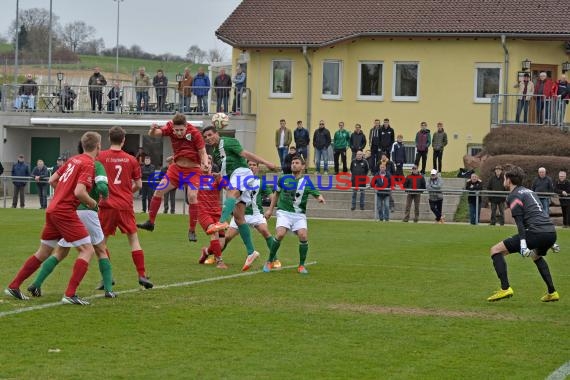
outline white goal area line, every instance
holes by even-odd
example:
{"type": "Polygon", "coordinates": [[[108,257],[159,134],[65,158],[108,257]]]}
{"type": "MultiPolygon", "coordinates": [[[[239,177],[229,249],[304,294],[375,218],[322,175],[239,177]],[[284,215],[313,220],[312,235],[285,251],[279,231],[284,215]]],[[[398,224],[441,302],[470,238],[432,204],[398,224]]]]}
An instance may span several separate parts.
{"type": "MultiPolygon", "coordinates": [[[[243,277],[249,276],[261,273],[263,273],[262,270],[257,270],[222,276],[212,277],[196,280],[155,286],[147,291],[151,291],[179,287],[190,286],[205,283],[243,277]]],[[[60,302],[53,302],[33,306],[25,307],[3,312],[0,312],[0,318],[6,317],[12,315],[50,308],[64,305],[60,302]]],[[[117,295],[141,292],[141,288],[137,288],[133,289],[129,289],[115,292],[117,295]]],[[[82,297],[83,299],[90,300],[104,297],[104,294],[91,295],[93,296],[82,297]]],[[[287,266],[283,266],[281,270],[290,269],[296,269],[299,265],[291,265],[287,266]]],[[[316,261],[305,263],[305,266],[316,265],[316,261]]]]}
{"type": "Polygon", "coordinates": [[[547,380],[563,380],[568,379],[566,378],[570,376],[570,361],[568,361],[549,375],[546,379],[547,380]]]}

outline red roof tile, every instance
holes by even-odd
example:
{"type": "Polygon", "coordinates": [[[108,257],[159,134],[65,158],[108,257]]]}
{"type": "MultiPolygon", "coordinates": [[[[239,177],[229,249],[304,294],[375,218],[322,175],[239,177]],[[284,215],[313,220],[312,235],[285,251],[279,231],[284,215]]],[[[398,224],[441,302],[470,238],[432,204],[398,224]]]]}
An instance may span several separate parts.
{"type": "Polygon", "coordinates": [[[336,41],[363,35],[449,35],[484,36],[504,34],[509,36],[570,38],[570,0],[244,0],[216,31],[216,36],[234,46],[242,47],[253,46],[321,46],[330,44],[336,41]]]}

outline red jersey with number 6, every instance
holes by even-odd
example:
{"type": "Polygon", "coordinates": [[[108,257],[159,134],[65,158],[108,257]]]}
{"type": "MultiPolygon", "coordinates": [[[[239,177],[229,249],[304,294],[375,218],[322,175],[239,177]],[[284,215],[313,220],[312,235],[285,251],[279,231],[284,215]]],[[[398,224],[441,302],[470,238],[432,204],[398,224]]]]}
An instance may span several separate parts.
{"type": "Polygon", "coordinates": [[[198,164],[200,164],[200,157],[198,151],[206,146],[201,132],[191,124],[187,123],[184,137],[178,138],[174,132],[172,121],[168,121],[165,126],[160,128],[164,137],[170,137],[171,141],[172,149],[174,153],[174,162],[180,157],[185,157],[198,164]]]}
{"type": "Polygon", "coordinates": [[[109,198],[101,201],[99,205],[100,208],[111,208],[119,210],[133,210],[133,192],[132,194],[133,181],[141,179],[141,170],[136,158],[121,150],[116,150],[108,149],[100,152],[96,159],[103,164],[108,178],[109,198]]]}
{"type": "Polygon", "coordinates": [[[74,213],[81,202],[75,195],[75,189],[77,184],[84,184],[88,193],[93,186],[94,174],[94,161],[92,157],[86,154],[81,154],[69,158],[65,164],[60,167],[56,172],[60,175],[53,198],[46,211],[47,213],[56,212],[67,212],[74,213]]]}

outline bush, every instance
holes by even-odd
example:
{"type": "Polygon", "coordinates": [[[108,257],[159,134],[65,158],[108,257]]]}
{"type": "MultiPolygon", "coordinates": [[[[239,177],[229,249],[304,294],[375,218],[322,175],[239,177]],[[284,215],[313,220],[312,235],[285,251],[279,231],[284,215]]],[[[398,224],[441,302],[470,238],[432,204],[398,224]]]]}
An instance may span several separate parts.
{"type": "Polygon", "coordinates": [[[482,181],[486,184],[489,178],[494,172],[494,168],[498,165],[504,166],[508,164],[519,166],[525,171],[526,175],[524,182],[524,186],[529,187],[537,176],[537,171],[539,167],[544,167],[551,178],[556,181],[558,177],[558,172],[562,169],[570,169],[570,157],[545,156],[517,155],[513,155],[503,154],[505,155],[490,156],[482,163],[479,169],[479,175],[482,181]]]}
{"type": "Polygon", "coordinates": [[[484,152],[492,156],[501,155],[514,155],[541,156],[570,156],[570,137],[568,133],[553,127],[506,126],[492,129],[490,133],[486,135],[483,140],[484,152]]]}

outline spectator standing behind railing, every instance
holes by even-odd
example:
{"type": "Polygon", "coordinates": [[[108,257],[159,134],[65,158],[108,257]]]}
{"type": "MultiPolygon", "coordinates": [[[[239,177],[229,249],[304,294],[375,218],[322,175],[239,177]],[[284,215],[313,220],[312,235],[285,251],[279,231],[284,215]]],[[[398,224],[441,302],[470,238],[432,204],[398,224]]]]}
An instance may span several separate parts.
{"type": "Polygon", "coordinates": [[[197,104],[198,106],[197,113],[208,114],[208,94],[210,87],[210,80],[208,76],[204,72],[204,67],[199,67],[196,75],[193,80],[192,91],[197,97],[197,104]]]}
{"type": "Polygon", "coordinates": [[[404,162],[405,164],[406,158],[405,147],[403,143],[403,134],[397,134],[396,142],[392,145],[391,152],[391,157],[396,166],[396,170],[394,174],[401,176],[405,175],[404,174],[403,169],[404,162]]]}
{"type": "Polygon", "coordinates": [[[563,73],[557,83],[557,95],[559,96],[558,117],[557,119],[560,125],[563,125],[565,121],[565,117],[566,107],[570,99],[570,85],[567,81],[567,77],[563,73]]]}
{"type": "Polygon", "coordinates": [[[39,159],[37,162],[37,166],[33,169],[31,175],[36,183],[40,205],[40,209],[47,209],[47,189],[49,174],[47,167],[45,165],[43,160],[39,159]]]}
{"type": "Polygon", "coordinates": [[[89,79],[88,83],[90,99],[91,103],[91,109],[94,113],[97,105],[97,109],[100,113],[102,110],[102,101],[103,87],[107,85],[107,82],[104,76],[100,72],[100,68],[95,66],[93,75],[89,79]]]}
{"type": "Polygon", "coordinates": [[[480,219],[481,201],[481,197],[479,193],[483,190],[482,182],[479,178],[477,174],[473,173],[470,178],[466,183],[465,190],[469,191],[468,195],[468,199],[470,220],[470,224],[474,225],[478,224],[480,219]]]}
{"type": "Polygon", "coordinates": [[[230,109],[228,108],[230,89],[232,85],[232,81],[230,77],[225,73],[225,69],[221,68],[220,73],[214,80],[214,86],[216,93],[217,105],[216,112],[221,112],[228,113],[230,109]]]}
{"type": "Polygon", "coordinates": [[[190,104],[192,93],[191,85],[192,87],[193,78],[188,67],[185,67],[182,81],[178,82],[178,89],[180,101],[179,102],[179,109],[182,113],[190,111],[190,104]]]}
{"type": "MultiPolygon", "coordinates": [[[[533,191],[536,193],[550,193],[554,192],[554,188],[552,180],[549,176],[546,176],[546,170],[543,166],[538,169],[538,175],[533,182],[531,189],[533,191]]],[[[550,196],[543,195],[537,194],[542,205],[543,212],[546,216],[550,216],[549,215],[550,196]]]]}
{"type": "Polygon", "coordinates": [[[445,218],[443,214],[442,208],[443,202],[443,194],[441,190],[443,185],[443,181],[436,169],[432,169],[430,173],[430,177],[427,181],[426,185],[429,195],[429,205],[431,210],[435,217],[435,222],[441,224],[445,223],[445,218]]]}
{"type": "Polygon", "coordinates": [[[157,100],[157,112],[166,112],[166,102],[168,86],[168,78],[164,75],[164,71],[161,69],[157,69],[157,75],[153,79],[153,85],[155,88],[157,100]]]}
{"type": "Polygon", "coordinates": [[[145,156],[144,163],[141,167],[141,175],[142,185],[141,189],[142,205],[142,212],[146,214],[147,208],[150,209],[150,203],[152,195],[154,190],[149,183],[149,179],[153,178],[155,170],[155,166],[151,164],[151,160],[150,156],[145,156]]]}
{"type": "MultiPolygon", "coordinates": [[[[504,224],[504,209],[505,205],[506,195],[502,194],[489,194],[489,199],[491,207],[491,212],[490,225],[496,225],[497,218],[496,216],[497,208],[499,212],[498,220],[500,225],[503,226],[504,224]]],[[[495,192],[504,191],[508,190],[504,186],[504,179],[503,170],[502,166],[498,165],[494,169],[494,174],[490,176],[489,181],[486,187],[487,190],[495,192]]]]}
{"type": "Polygon", "coordinates": [[[364,159],[364,155],[362,151],[358,151],[355,159],[351,162],[350,166],[351,178],[352,192],[351,205],[351,211],[354,211],[356,208],[356,204],[357,192],[361,193],[360,194],[359,201],[360,209],[364,211],[365,203],[365,190],[368,182],[366,176],[368,175],[369,169],[368,162],[364,159]]]}
{"type": "Polygon", "coordinates": [[[566,170],[560,170],[558,179],[554,185],[555,192],[558,194],[562,213],[563,219],[563,228],[570,228],[570,182],[567,178],[567,174],[566,170]]]}
{"type": "Polygon", "coordinates": [[[73,89],[69,85],[67,82],[64,82],[64,85],[60,92],[55,93],[59,98],[59,103],[61,111],[64,112],[73,111],[74,107],[74,102],[77,97],[77,95],[73,89]]]}
{"type": "MultiPolygon", "coordinates": [[[[23,183],[21,180],[13,180],[14,190],[13,200],[12,204],[12,208],[17,208],[18,195],[20,200],[20,207],[23,208],[25,207],[25,195],[24,193],[26,184],[25,180],[23,183]]],[[[18,157],[18,161],[13,165],[11,175],[14,177],[30,177],[30,169],[28,165],[24,161],[24,157],[21,153],[18,157]]]]}
{"type": "Polygon", "coordinates": [[[528,113],[529,103],[533,96],[534,92],[534,83],[530,81],[530,76],[528,72],[523,75],[523,80],[517,83],[514,87],[518,89],[517,106],[516,117],[515,119],[516,123],[520,123],[520,115],[523,111],[523,122],[528,124],[528,113]]]}
{"type": "Polygon", "coordinates": [[[241,114],[242,110],[242,100],[243,92],[245,88],[246,80],[246,73],[242,71],[242,67],[238,65],[237,69],[236,74],[234,78],[234,83],[235,87],[234,92],[234,96],[232,110],[237,115],[241,114]]]}
{"type": "Polygon", "coordinates": [[[557,93],[556,86],[551,79],[547,77],[547,72],[541,72],[534,87],[536,99],[537,124],[547,123],[550,121],[551,109],[551,104],[552,96],[557,93]]]}
{"type": "MultiPolygon", "coordinates": [[[[175,208],[176,188],[175,188],[164,194],[163,209],[164,214],[166,214],[170,211],[171,214],[175,214],[175,208]],[[169,206],[170,203],[170,208],[169,206]]],[[[162,175],[165,176],[168,170],[168,167],[173,163],[174,157],[170,156],[166,158],[166,165],[161,170],[162,175]]]]}
{"type": "Polygon", "coordinates": [[[433,155],[433,169],[436,169],[440,174],[442,171],[442,164],[443,152],[448,143],[448,138],[447,134],[444,130],[444,126],[442,122],[437,122],[437,131],[433,135],[432,139],[433,155]]]}
{"type": "Polygon", "coordinates": [[[114,85],[108,93],[107,96],[108,97],[107,110],[110,112],[119,112],[121,109],[122,96],[121,93],[120,85],[118,81],[114,81],[114,85]]]}
{"type": "Polygon", "coordinates": [[[139,74],[135,78],[134,83],[136,95],[136,108],[138,112],[145,111],[143,112],[148,112],[149,95],[148,91],[151,86],[151,81],[149,76],[145,72],[145,68],[140,66],[139,70],[139,74]],[[142,105],[144,102],[144,106],[142,105]]]}
{"type": "Polygon", "coordinates": [[[18,96],[15,101],[14,106],[15,109],[35,109],[35,99],[37,95],[38,91],[38,87],[36,82],[32,79],[32,74],[26,74],[26,80],[20,87],[18,92],[18,96]]]}
{"type": "Polygon", "coordinates": [[[378,175],[372,178],[375,178],[375,182],[373,187],[376,189],[377,205],[378,221],[384,221],[389,222],[390,216],[390,210],[391,188],[392,184],[391,177],[390,173],[387,172],[387,168],[384,164],[380,163],[379,167],[379,171],[378,175]]]}
{"type": "Polygon", "coordinates": [[[411,204],[414,203],[414,223],[417,223],[419,219],[419,212],[421,197],[421,195],[426,188],[426,182],[424,176],[419,173],[417,165],[413,165],[411,174],[406,177],[404,183],[404,188],[406,192],[406,198],[405,213],[404,217],[403,222],[408,222],[410,217],[411,204]]]}

